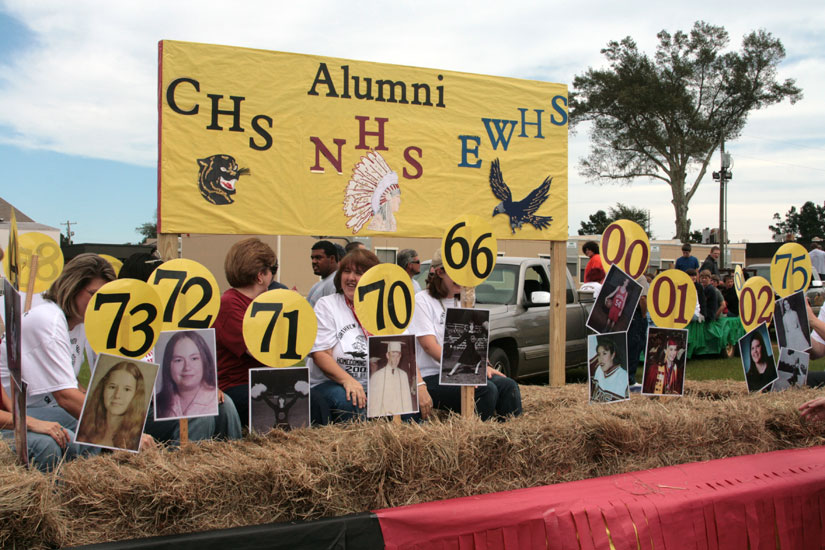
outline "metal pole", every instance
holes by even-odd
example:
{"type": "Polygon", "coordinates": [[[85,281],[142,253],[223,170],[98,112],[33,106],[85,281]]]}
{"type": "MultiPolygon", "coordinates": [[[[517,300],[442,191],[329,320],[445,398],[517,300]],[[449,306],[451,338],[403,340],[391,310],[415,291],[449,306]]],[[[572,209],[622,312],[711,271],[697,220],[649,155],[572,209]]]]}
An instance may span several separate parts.
{"type": "Polygon", "coordinates": [[[725,183],[727,172],[724,163],[725,147],[724,138],[721,143],[720,152],[721,169],[719,174],[720,188],[719,211],[718,242],[720,251],[719,268],[722,269],[725,265],[725,197],[725,183]]]}

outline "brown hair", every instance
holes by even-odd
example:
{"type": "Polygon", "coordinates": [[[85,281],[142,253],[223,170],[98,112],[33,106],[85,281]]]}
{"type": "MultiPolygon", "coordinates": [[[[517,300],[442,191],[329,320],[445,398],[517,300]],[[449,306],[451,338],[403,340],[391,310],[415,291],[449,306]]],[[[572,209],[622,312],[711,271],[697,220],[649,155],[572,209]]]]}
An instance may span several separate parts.
{"type": "Polygon", "coordinates": [[[66,264],[58,277],[43,295],[45,299],[55,302],[65,314],[67,319],[76,319],[81,317],[76,308],[75,299],[79,292],[83,292],[85,288],[93,279],[100,278],[107,282],[115,280],[116,276],[114,270],[108,261],[96,254],[90,253],[84,253],[75,257],[66,264]]]}
{"type": "Polygon", "coordinates": [[[443,266],[439,266],[432,270],[428,277],[426,282],[427,290],[431,296],[437,299],[442,299],[447,297],[448,293],[448,289],[443,277],[439,275],[439,270],[444,270],[443,266]]]}
{"type": "Polygon", "coordinates": [[[338,264],[338,268],[334,277],[334,283],[337,293],[343,292],[341,284],[341,275],[344,270],[353,270],[359,273],[363,274],[372,267],[381,263],[378,257],[371,251],[364,249],[355,249],[344,256],[338,264]]]}
{"type": "Polygon", "coordinates": [[[228,283],[234,288],[242,288],[253,284],[258,274],[267,269],[272,269],[276,261],[276,256],[273,250],[259,239],[252,237],[237,242],[231,247],[226,256],[224,265],[225,273],[228,283]]]}

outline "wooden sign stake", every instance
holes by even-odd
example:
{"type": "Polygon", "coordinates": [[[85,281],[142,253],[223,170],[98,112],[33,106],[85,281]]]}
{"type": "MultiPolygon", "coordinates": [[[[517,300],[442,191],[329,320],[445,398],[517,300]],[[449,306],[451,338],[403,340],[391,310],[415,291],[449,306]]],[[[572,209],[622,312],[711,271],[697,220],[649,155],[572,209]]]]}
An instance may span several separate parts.
{"type": "MultiPolygon", "coordinates": [[[[461,416],[464,418],[471,418],[476,417],[474,396],[475,394],[475,387],[471,386],[461,386],[461,416]]],[[[473,308],[475,301],[475,287],[462,287],[461,294],[461,307],[466,308],[473,308]]]]}

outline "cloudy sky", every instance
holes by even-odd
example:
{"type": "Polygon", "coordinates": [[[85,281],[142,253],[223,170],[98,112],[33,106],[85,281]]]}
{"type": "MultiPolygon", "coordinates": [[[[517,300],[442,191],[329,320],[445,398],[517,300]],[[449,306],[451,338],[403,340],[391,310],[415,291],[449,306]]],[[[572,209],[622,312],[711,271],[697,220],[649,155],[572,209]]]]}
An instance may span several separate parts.
{"type": "MultiPolygon", "coordinates": [[[[764,27],[782,40],[788,52],[778,78],[795,78],[805,97],[793,107],[786,102],[752,114],[742,136],[726,146],[734,157],[734,179],[729,188],[729,230],[732,241],[769,241],[771,216],[812,199],[820,204],[825,198],[825,4],[820,0],[773,3],[698,1],[674,3],[643,1],[621,3],[587,0],[574,2],[542,1],[352,1],[348,2],[251,0],[235,2],[189,1],[1,0],[0,7],[0,155],[3,175],[0,196],[39,222],[58,227],[71,220],[77,242],[134,242],[140,239],[134,228],[152,219],[156,206],[157,116],[157,41],[165,39],[221,44],[573,84],[573,76],[604,63],[599,51],[610,40],[632,35],[642,50],[653,53],[658,30],[689,30],[697,19],[726,27],[736,49],[746,32],[764,27]]],[[[589,150],[586,130],[570,136],[569,207],[571,235],[590,214],[619,202],[650,210],[652,232],[656,238],[670,238],[675,232],[669,188],[665,184],[640,180],[629,186],[600,187],[586,183],[577,170],[578,161],[589,150]]],[[[694,230],[718,224],[718,186],[708,174],[689,207],[694,230]]],[[[718,154],[711,165],[718,170],[718,154]]]]}

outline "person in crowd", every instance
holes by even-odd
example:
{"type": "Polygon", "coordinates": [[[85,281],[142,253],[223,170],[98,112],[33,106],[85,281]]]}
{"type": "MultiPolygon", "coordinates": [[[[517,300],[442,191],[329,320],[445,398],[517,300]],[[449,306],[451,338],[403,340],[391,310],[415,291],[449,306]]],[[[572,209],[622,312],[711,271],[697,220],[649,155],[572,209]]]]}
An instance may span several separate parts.
{"type": "MultiPolygon", "coordinates": [[[[233,400],[218,389],[218,411],[216,416],[205,416],[190,418],[188,422],[188,437],[190,441],[197,441],[213,439],[233,440],[242,438],[242,426],[240,417],[233,400]]],[[[125,260],[118,275],[118,279],[135,279],[147,282],[155,269],[164,262],[157,256],[156,250],[149,253],[136,253],[125,260]]],[[[152,436],[155,440],[175,445],[180,442],[180,422],[176,420],[156,420],[154,416],[154,407],[150,407],[144,431],[152,436]]],[[[143,359],[155,362],[154,349],[143,359]]]]}
{"type": "Polygon", "coordinates": [[[699,270],[699,262],[697,258],[691,255],[692,247],[690,243],[684,243],[681,248],[682,256],[676,259],[675,268],[686,272],[689,269],[699,270]]]}
{"type": "Polygon", "coordinates": [[[396,263],[410,276],[415,294],[421,291],[421,286],[415,278],[420,272],[420,259],[418,253],[412,249],[404,249],[398,252],[396,263]]]}
{"type": "Polygon", "coordinates": [[[702,264],[699,270],[700,275],[702,271],[707,270],[713,275],[719,275],[718,262],[720,255],[720,246],[713,246],[710,252],[702,264]]]}
{"type": "Polygon", "coordinates": [[[628,373],[617,359],[617,355],[613,339],[608,337],[597,337],[596,355],[598,364],[592,378],[591,387],[591,401],[598,402],[608,402],[626,399],[629,397],[629,378],[628,373]]]}
{"type": "Polygon", "coordinates": [[[197,331],[179,331],[172,335],[167,344],[161,363],[161,388],[157,395],[157,416],[161,418],[204,416],[215,416],[218,412],[216,369],[210,346],[197,331]]]}
{"type": "Polygon", "coordinates": [[[724,276],[723,281],[723,287],[722,292],[724,300],[727,306],[727,317],[739,317],[739,301],[734,282],[734,277],[729,274],[724,276]]]}
{"type": "Polygon", "coordinates": [[[694,285],[697,296],[697,302],[693,316],[691,321],[696,321],[700,323],[705,322],[705,314],[707,307],[705,298],[704,287],[699,283],[697,271],[691,268],[686,271],[694,285]]]}
{"type": "Polygon", "coordinates": [[[716,291],[712,284],[711,272],[707,270],[702,270],[699,275],[699,281],[702,287],[702,291],[704,298],[705,309],[701,313],[707,321],[712,321],[718,318],[720,312],[724,305],[720,305],[716,291]]]}
{"type": "MultiPolygon", "coordinates": [[[[86,253],[77,256],[65,264],[62,272],[43,295],[45,302],[26,313],[22,318],[21,361],[23,368],[23,380],[28,384],[27,395],[27,416],[41,420],[59,423],[64,428],[75,431],[86,394],[77,379],[86,351],[92,364],[93,351],[86,344],[84,321],[86,310],[96,292],[107,283],[115,279],[115,273],[110,263],[96,254],[86,253]]],[[[7,361],[0,363],[0,377],[7,392],[11,382],[7,361]]],[[[145,435],[141,446],[145,448],[154,447],[152,436],[145,435]]]]}
{"type": "Polygon", "coordinates": [[[711,275],[711,285],[715,293],[717,298],[717,302],[720,306],[717,312],[717,319],[727,314],[727,305],[724,299],[723,293],[720,287],[722,286],[721,278],[717,275],[711,275]]]}
{"type": "Polygon", "coordinates": [[[753,334],[750,343],[750,366],[747,372],[746,378],[749,391],[759,391],[772,382],[777,378],[777,372],[768,352],[762,335],[757,332],[753,334]]]}
{"type": "Polygon", "coordinates": [[[602,267],[598,266],[588,272],[584,282],[579,289],[581,292],[591,292],[593,295],[593,301],[597,300],[600,292],[603,286],[601,282],[605,277],[605,273],[602,267]]]}
{"type": "Polygon", "coordinates": [[[231,288],[222,294],[219,313],[213,326],[216,333],[216,346],[218,366],[218,385],[220,390],[231,399],[237,411],[241,424],[246,425],[248,421],[248,370],[265,366],[250,354],[244,341],[242,328],[244,315],[251,302],[261,294],[266,292],[274,276],[273,271],[276,265],[276,257],[274,251],[259,239],[254,237],[241,240],[232,245],[225,258],[224,266],[226,278],[231,288]]]}
{"type": "Polygon", "coordinates": [[[821,279],[825,279],[825,252],[819,242],[814,242],[811,246],[809,255],[813,269],[819,273],[821,279]]]}
{"type": "MultiPolygon", "coordinates": [[[[426,419],[432,406],[457,412],[461,410],[461,394],[459,386],[445,386],[439,385],[446,313],[447,307],[459,307],[457,296],[462,288],[451,279],[444,268],[440,250],[436,250],[433,256],[431,271],[426,288],[415,296],[415,310],[408,331],[416,336],[416,359],[419,370],[419,400],[422,417],[426,419]]],[[[522,414],[522,402],[518,384],[487,364],[487,385],[476,387],[475,394],[476,410],[483,421],[494,417],[501,420],[522,414]]]]}
{"type": "Polygon", "coordinates": [[[111,367],[92,391],[83,414],[76,440],[78,442],[122,449],[138,450],[140,443],[148,402],[147,392],[151,392],[151,388],[147,388],[141,372],[136,364],[128,361],[120,361],[111,367]]]}
{"type": "MultiPolygon", "coordinates": [[[[593,269],[597,267],[601,268],[604,273],[604,268],[599,253],[599,246],[597,242],[593,241],[587,241],[582,246],[582,250],[584,255],[589,258],[589,259],[585,267],[584,280],[588,281],[588,275],[593,269]]],[[[604,281],[604,277],[598,282],[603,283],[604,281]]]]}
{"type": "Polygon", "coordinates": [[[320,298],[335,293],[334,279],[338,266],[338,262],[341,258],[335,245],[328,241],[322,240],[315,243],[311,250],[311,258],[313,273],[321,277],[321,280],[314,284],[307,295],[307,299],[314,308],[320,298]]]}
{"type": "Polygon", "coordinates": [[[315,310],[318,325],[316,338],[307,361],[310,372],[310,385],[328,407],[333,421],[349,420],[365,415],[367,378],[369,374],[367,337],[371,335],[363,326],[355,313],[354,304],[355,290],[359,280],[366,271],[380,262],[375,254],[365,249],[357,249],[346,255],[341,261],[333,281],[336,292],[318,300],[315,310]]]}
{"type": "MultiPolygon", "coordinates": [[[[75,437],[73,432],[64,428],[57,422],[44,421],[28,416],[26,420],[27,426],[27,451],[29,463],[44,472],[52,471],[63,460],[67,461],[72,460],[83,453],[82,448],[73,442],[75,437]]],[[[11,399],[0,385],[0,436],[14,449],[15,440],[12,408],[13,406],[11,399]]]]}
{"type": "Polygon", "coordinates": [[[284,284],[276,280],[277,273],[279,265],[278,264],[277,257],[275,263],[273,266],[273,278],[269,286],[268,285],[268,290],[288,289],[287,285],[284,284]]]}
{"type": "Polygon", "coordinates": [[[351,241],[347,243],[347,244],[344,248],[346,254],[356,249],[363,248],[361,249],[366,248],[362,241],[351,241]]]}

